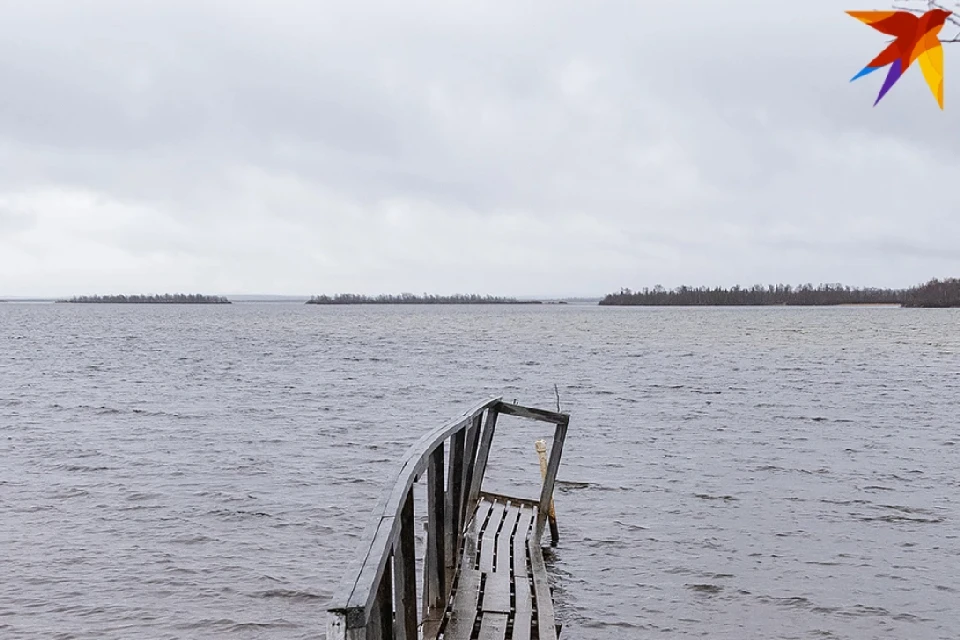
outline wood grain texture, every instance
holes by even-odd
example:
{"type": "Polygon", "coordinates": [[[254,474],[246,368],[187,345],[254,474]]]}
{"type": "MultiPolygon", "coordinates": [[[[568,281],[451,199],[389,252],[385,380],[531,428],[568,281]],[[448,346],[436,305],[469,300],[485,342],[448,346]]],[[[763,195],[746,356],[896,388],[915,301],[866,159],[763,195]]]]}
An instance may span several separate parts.
{"type": "Polygon", "coordinates": [[[557,640],[553,602],[549,587],[548,579],[540,545],[531,538],[528,542],[528,549],[533,586],[534,596],[536,600],[539,636],[540,640],[557,640]]]}
{"type": "Polygon", "coordinates": [[[508,620],[508,615],[504,613],[487,613],[485,612],[482,617],[478,640],[505,640],[508,620]]]}

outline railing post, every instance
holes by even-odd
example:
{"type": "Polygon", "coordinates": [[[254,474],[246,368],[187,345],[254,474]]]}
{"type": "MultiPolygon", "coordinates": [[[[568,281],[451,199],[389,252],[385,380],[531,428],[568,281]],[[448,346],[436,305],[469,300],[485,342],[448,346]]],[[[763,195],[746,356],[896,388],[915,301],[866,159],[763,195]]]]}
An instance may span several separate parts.
{"type": "Polygon", "coordinates": [[[460,430],[451,437],[448,455],[447,484],[445,495],[445,554],[446,574],[452,576],[456,565],[461,529],[459,515],[461,510],[462,494],[462,476],[465,438],[464,431],[460,430]]]}
{"type": "Polygon", "coordinates": [[[444,462],[444,444],[440,443],[429,456],[427,478],[427,544],[424,577],[424,619],[429,615],[430,610],[444,606],[448,592],[445,568],[445,529],[444,462]]]}
{"type": "Polygon", "coordinates": [[[500,413],[495,406],[488,409],[487,411],[476,459],[471,483],[469,487],[468,499],[471,504],[475,503],[478,498],[481,489],[492,441],[494,436],[497,420],[500,413]]]}
{"type": "Polygon", "coordinates": [[[379,584],[369,620],[366,627],[366,640],[394,640],[393,627],[392,582],[392,562],[388,560],[379,584]]]}
{"type": "MultiPolygon", "coordinates": [[[[347,617],[346,613],[336,612],[328,612],[326,636],[327,640],[348,640],[347,617]]],[[[350,637],[354,640],[365,640],[365,631],[361,634],[355,634],[350,637]]]]}
{"type": "Polygon", "coordinates": [[[394,632],[396,640],[418,640],[418,623],[416,581],[416,571],[413,488],[411,487],[407,492],[400,515],[400,527],[394,549],[394,592],[395,614],[394,632]]]}
{"type": "Polygon", "coordinates": [[[552,498],[556,477],[561,459],[563,446],[569,422],[565,421],[556,425],[555,434],[551,448],[549,461],[541,492],[537,516],[535,538],[538,544],[541,538],[552,498]]]}
{"type": "Polygon", "coordinates": [[[471,424],[466,433],[464,457],[463,476],[461,487],[461,499],[460,522],[465,525],[470,517],[469,510],[474,503],[470,500],[469,494],[475,470],[475,465],[482,417],[482,413],[478,413],[472,420],[471,424]]]}

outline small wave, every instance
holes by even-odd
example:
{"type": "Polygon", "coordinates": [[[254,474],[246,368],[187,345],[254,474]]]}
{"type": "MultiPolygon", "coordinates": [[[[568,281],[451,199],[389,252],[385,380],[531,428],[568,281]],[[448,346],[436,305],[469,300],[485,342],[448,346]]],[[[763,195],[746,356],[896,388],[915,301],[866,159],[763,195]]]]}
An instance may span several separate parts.
{"type": "Polygon", "coordinates": [[[897,511],[904,513],[927,515],[937,517],[931,510],[918,507],[911,507],[899,505],[877,505],[878,507],[897,511]]]}
{"type": "Polygon", "coordinates": [[[53,492],[47,497],[54,499],[69,499],[88,496],[91,494],[88,491],[76,488],[71,488],[53,492]]]}
{"type": "Polygon", "coordinates": [[[720,593],[724,588],[720,585],[705,583],[701,583],[699,584],[688,584],[684,587],[696,592],[713,594],[720,593]]]}
{"type": "Polygon", "coordinates": [[[566,491],[590,488],[596,486],[594,483],[573,481],[564,481],[559,479],[555,481],[555,487],[561,491],[566,491]]]}
{"type": "Polygon", "coordinates": [[[831,499],[827,499],[825,498],[820,500],[821,503],[837,505],[843,506],[858,505],[867,505],[872,503],[868,500],[858,499],[841,500],[831,499]]]}
{"type": "Polygon", "coordinates": [[[631,531],[644,531],[649,529],[647,527],[640,525],[628,523],[625,523],[619,520],[614,520],[614,523],[631,531]]]}
{"type": "Polygon", "coordinates": [[[778,606],[807,608],[814,608],[813,603],[807,598],[798,596],[790,597],[776,597],[762,596],[759,598],[762,602],[766,602],[774,604],[778,606]]]}
{"type": "Polygon", "coordinates": [[[694,497],[701,499],[708,500],[736,501],[740,499],[730,495],[716,495],[718,496],[702,493],[694,493],[694,497]]]}
{"type": "Polygon", "coordinates": [[[182,544],[189,545],[215,541],[214,539],[203,535],[195,535],[191,536],[180,536],[169,539],[171,543],[182,544]]]}
{"type": "Polygon", "coordinates": [[[109,470],[111,467],[101,466],[73,465],[60,464],[56,466],[55,469],[71,472],[96,472],[109,470]]]}
{"type": "Polygon", "coordinates": [[[274,517],[270,514],[265,512],[240,510],[217,509],[209,512],[210,515],[232,519],[238,518],[240,519],[248,517],[274,517]]]}
{"type": "Polygon", "coordinates": [[[82,406],[78,408],[85,408],[94,409],[98,415],[117,415],[122,413],[122,411],[116,408],[103,406],[97,408],[82,406]]]}
{"type": "Polygon", "coordinates": [[[897,515],[885,515],[883,516],[864,516],[859,518],[860,521],[865,522],[903,523],[934,524],[943,522],[943,518],[936,517],[928,518],[913,517],[897,515]]]}
{"type": "Polygon", "coordinates": [[[306,591],[287,589],[272,589],[254,594],[255,597],[264,598],[282,598],[296,600],[320,600],[327,599],[326,596],[312,592],[306,591]]]}

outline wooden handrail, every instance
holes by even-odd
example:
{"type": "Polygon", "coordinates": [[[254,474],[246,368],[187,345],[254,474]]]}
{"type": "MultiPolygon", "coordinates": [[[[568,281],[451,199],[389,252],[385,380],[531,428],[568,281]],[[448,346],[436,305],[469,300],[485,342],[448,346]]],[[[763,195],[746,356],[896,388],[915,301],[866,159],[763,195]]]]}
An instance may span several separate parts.
{"type": "Polygon", "coordinates": [[[428,618],[442,614],[450,594],[463,539],[463,531],[480,493],[498,416],[504,414],[548,422],[557,425],[554,441],[540,496],[535,540],[538,544],[543,530],[543,519],[552,494],[569,418],[567,414],[528,408],[491,398],[441,427],[426,434],[406,451],[395,483],[384,495],[375,510],[352,568],[328,607],[327,640],[417,640],[419,628],[428,618]],[[425,472],[427,476],[427,541],[422,593],[422,607],[418,613],[417,599],[413,486],[425,472]]]}

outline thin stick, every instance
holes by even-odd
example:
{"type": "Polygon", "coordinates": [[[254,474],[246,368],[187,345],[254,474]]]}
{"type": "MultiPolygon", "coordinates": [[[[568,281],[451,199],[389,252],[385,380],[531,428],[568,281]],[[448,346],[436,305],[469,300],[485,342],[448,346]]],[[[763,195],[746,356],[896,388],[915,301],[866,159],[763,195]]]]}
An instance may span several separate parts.
{"type": "MultiPolygon", "coordinates": [[[[940,9],[946,11],[952,11],[944,3],[939,0],[900,0],[901,4],[894,3],[893,8],[897,10],[905,11],[913,13],[922,14],[934,9],[940,9]],[[916,5],[925,5],[924,9],[916,5]]],[[[960,16],[956,15],[960,12],[960,2],[954,2],[954,13],[946,19],[950,23],[954,26],[960,28],[960,16]]],[[[948,39],[941,38],[940,43],[951,43],[960,42],[960,32],[952,38],[948,39]]]]}

